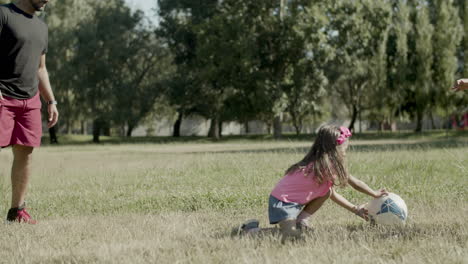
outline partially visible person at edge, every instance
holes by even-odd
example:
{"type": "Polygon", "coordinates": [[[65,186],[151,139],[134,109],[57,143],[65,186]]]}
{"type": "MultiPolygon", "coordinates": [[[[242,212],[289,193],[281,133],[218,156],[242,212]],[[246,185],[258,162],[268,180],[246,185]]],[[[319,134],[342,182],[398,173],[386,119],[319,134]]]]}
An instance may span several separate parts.
{"type": "Polygon", "coordinates": [[[455,91],[468,90],[468,79],[461,79],[457,80],[452,88],[455,91]]]}
{"type": "Polygon", "coordinates": [[[41,110],[40,95],[47,102],[48,114],[48,128],[53,127],[57,123],[58,117],[57,103],[53,94],[46,65],[46,56],[48,44],[48,29],[46,24],[35,15],[35,11],[43,11],[49,0],[18,0],[8,4],[0,5],[0,148],[12,146],[13,160],[11,174],[12,194],[11,207],[7,214],[7,223],[18,222],[23,223],[36,224],[36,220],[33,220],[24,207],[25,203],[25,196],[31,173],[31,159],[34,148],[40,146],[42,133],[41,110]]]}

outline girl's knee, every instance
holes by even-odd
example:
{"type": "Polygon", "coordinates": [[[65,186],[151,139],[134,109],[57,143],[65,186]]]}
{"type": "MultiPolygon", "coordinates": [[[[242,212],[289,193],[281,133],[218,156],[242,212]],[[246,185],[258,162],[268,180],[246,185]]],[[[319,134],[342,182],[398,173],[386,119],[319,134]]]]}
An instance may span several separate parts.
{"type": "Polygon", "coordinates": [[[287,232],[292,232],[296,227],[296,220],[294,219],[286,219],[280,222],[279,223],[280,231],[284,233],[284,232],[289,233],[287,232]]]}
{"type": "Polygon", "coordinates": [[[280,228],[280,232],[283,237],[283,239],[288,238],[294,238],[299,236],[300,234],[300,230],[297,229],[296,224],[296,220],[294,219],[288,219],[281,221],[279,224],[280,228]]]}

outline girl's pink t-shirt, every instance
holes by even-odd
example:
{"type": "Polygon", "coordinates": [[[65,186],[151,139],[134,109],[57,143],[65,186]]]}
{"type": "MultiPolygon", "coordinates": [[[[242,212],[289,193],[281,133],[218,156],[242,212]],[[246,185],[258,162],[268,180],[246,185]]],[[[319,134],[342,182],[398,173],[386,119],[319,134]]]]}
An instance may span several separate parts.
{"type": "Polygon", "coordinates": [[[292,202],[304,205],[317,198],[326,195],[333,185],[333,181],[326,181],[321,184],[317,182],[312,171],[308,173],[305,168],[299,168],[287,174],[280,180],[271,193],[272,196],[284,202],[292,202]]]}

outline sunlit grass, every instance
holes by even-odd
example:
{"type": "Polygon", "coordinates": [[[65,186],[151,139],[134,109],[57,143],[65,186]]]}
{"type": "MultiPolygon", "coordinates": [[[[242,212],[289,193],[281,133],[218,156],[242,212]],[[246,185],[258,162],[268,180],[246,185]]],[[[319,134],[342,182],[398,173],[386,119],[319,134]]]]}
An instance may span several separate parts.
{"type": "MultiPolygon", "coordinates": [[[[409,219],[406,227],[392,228],[372,227],[328,201],[313,219],[314,232],[307,234],[304,241],[282,245],[277,235],[270,235],[260,238],[230,238],[230,232],[232,227],[249,218],[259,218],[263,227],[271,227],[267,223],[267,201],[269,193],[289,165],[301,158],[312,142],[304,140],[259,140],[235,138],[221,142],[176,142],[153,144],[121,144],[46,146],[35,151],[34,172],[27,201],[30,213],[40,221],[38,226],[1,225],[0,262],[11,263],[259,263],[468,263],[468,232],[468,138],[462,135],[451,138],[428,137],[354,140],[348,154],[350,172],[375,188],[384,187],[400,195],[408,203],[409,219]]],[[[11,156],[9,148],[0,152],[0,186],[3,212],[7,210],[10,196],[9,175],[11,156]]],[[[354,203],[368,202],[370,198],[347,188],[338,191],[354,203]]]]}

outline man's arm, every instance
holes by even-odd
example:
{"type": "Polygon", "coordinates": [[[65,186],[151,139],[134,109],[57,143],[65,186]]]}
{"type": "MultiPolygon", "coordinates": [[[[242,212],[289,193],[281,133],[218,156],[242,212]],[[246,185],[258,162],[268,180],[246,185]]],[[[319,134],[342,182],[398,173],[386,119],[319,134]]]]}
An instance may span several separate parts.
{"type": "Polygon", "coordinates": [[[375,198],[381,197],[382,196],[388,194],[388,193],[385,189],[381,189],[377,191],[375,191],[368,186],[367,184],[360,180],[350,175],[348,181],[349,184],[356,190],[363,193],[375,198]]]}
{"type": "Polygon", "coordinates": [[[456,91],[467,90],[468,88],[468,79],[461,79],[457,80],[452,88],[452,89],[456,91]]]}
{"type": "Polygon", "coordinates": [[[39,86],[39,90],[42,97],[47,103],[48,111],[48,128],[53,127],[57,123],[58,119],[58,111],[55,103],[50,102],[56,102],[50,83],[48,72],[46,66],[46,59],[45,54],[41,55],[40,64],[38,71],[39,86]]]}

